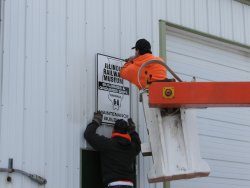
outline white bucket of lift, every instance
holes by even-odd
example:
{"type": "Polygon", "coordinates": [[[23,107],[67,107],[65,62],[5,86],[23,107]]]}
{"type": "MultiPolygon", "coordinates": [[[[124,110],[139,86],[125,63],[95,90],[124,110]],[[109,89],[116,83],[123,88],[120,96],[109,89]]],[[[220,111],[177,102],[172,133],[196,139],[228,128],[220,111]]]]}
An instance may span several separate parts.
{"type": "Polygon", "coordinates": [[[196,120],[195,109],[187,109],[181,108],[179,113],[172,115],[161,115],[161,112],[159,108],[149,108],[148,99],[148,93],[144,92],[142,95],[142,101],[144,110],[145,118],[149,136],[149,144],[142,144],[142,155],[152,152],[153,164],[148,174],[148,179],[149,183],[169,181],[171,180],[186,179],[190,178],[208,176],[210,172],[210,169],[207,163],[201,158],[200,154],[200,150],[198,133],[196,125],[196,120]]]}

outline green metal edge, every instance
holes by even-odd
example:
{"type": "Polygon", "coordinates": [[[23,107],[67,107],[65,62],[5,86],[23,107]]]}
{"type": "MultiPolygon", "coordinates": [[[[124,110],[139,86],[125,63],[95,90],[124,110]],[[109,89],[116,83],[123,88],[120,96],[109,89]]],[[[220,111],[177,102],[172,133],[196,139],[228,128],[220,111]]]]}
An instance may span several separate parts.
{"type": "Polygon", "coordinates": [[[239,2],[250,6],[250,0],[234,0],[239,2]]]}
{"type": "Polygon", "coordinates": [[[163,182],[163,188],[170,188],[170,182],[163,182]]]}
{"type": "Polygon", "coordinates": [[[166,34],[167,26],[165,21],[161,20],[159,20],[159,46],[160,44],[159,48],[160,54],[159,53],[160,57],[164,60],[165,63],[166,61],[166,34]]]}

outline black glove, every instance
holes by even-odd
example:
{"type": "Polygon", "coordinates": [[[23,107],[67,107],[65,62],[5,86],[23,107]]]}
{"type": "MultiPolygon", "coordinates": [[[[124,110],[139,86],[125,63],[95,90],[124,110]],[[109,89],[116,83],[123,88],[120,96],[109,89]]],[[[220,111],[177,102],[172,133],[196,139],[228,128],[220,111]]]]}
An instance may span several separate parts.
{"type": "Polygon", "coordinates": [[[100,126],[102,122],[103,114],[99,111],[95,112],[94,111],[93,121],[94,121],[100,126]]]}
{"type": "Polygon", "coordinates": [[[130,61],[129,60],[129,58],[123,60],[126,62],[130,61]]]}
{"type": "Polygon", "coordinates": [[[128,132],[130,133],[134,131],[135,131],[135,124],[132,119],[133,118],[129,118],[128,121],[128,132]]]}
{"type": "Polygon", "coordinates": [[[123,61],[127,62],[131,61],[136,58],[136,56],[132,56],[128,58],[123,61]]]}

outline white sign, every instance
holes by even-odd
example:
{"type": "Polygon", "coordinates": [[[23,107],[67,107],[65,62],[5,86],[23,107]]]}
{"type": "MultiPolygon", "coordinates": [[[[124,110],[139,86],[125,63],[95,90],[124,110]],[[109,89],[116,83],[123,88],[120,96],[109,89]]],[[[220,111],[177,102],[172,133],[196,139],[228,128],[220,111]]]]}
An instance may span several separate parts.
{"type": "Polygon", "coordinates": [[[124,63],[124,61],[118,58],[112,57],[105,55],[101,54],[97,54],[97,109],[103,113],[103,124],[114,124],[116,120],[121,119],[127,120],[130,116],[130,83],[127,81],[122,79],[119,72],[121,68],[124,63]]]}

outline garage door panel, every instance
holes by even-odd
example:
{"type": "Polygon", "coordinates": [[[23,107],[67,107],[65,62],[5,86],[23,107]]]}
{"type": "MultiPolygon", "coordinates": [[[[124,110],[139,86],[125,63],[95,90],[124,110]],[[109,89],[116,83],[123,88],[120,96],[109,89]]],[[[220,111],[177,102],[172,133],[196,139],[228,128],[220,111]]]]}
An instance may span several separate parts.
{"type": "MultiPolygon", "coordinates": [[[[180,52],[178,48],[178,51],[170,50],[166,53],[168,54],[168,58],[171,53],[180,55],[188,58],[195,59],[199,60],[201,63],[204,62],[208,62],[212,64],[218,65],[222,67],[228,67],[233,69],[240,70],[245,72],[249,72],[250,70],[250,66],[249,64],[250,62],[247,61],[247,57],[245,57],[242,59],[238,59],[239,56],[235,57],[229,57],[227,56],[231,53],[223,53],[221,54],[216,51],[212,52],[209,49],[202,50],[202,52],[197,51],[195,54],[189,53],[185,50],[185,52],[180,52]],[[210,51],[209,53],[205,52],[207,51],[210,51]]],[[[185,62],[186,61],[182,62],[185,63],[185,62]]],[[[193,49],[188,49],[191,50],[193,49]]]]}
{"type": "Polygon", "coordinates": [[[232,166],[234,162],[236,162],[246,164],[250,164],[250,142],[245,142],[236,140],[232,140],[223,138],[219,138],[211,136],[201,135],[200,137],[201,149],[202,157],[204,158],[222,161],[227,161],[232,162],[232,166]]]}
{"type": "Polygon", "coordinates": [[[208,177],[204,178],[198,178],[190,180],[186,180],[176,181],[171,182],[171,187],[178,188],[249,188],[249,181],[245,180],[241,180],[226,178],[208,177]]]}
{"type": "MultiPolygon", "coordinates": [[[[243,108],[233,107],[235,108],[206,108],[199,110],[197,110],[197,116],[201,118],[216,120],[228,123],[232,123],[241,125],[245,125],[250,127],[250,119],[249,121],[250,113],[250,109],[245,107],[243,108]]],[[[249,131],[250,133],[250,130],[249,131]]]]}
{"type": "Polygon", "coordinates": [[[200,38],[194,38],[180,34],[171,32],[168,32],[167,37],[167,51],[174,51],[179,52],[183,54],[192,55],[195,57],[211,58],[218,60],[219,56],[219,59],[224,58],[228,59],[229,61],[233,59],[238,59],[244,66],[246,58],[248,59],[250,50],[248,49],[244,49],[244,51],[237,49],[233,46],[226,45],[218,42],[216,44],[212,41],[207,40],[207,41],[199,39],[200,38]],[[222,57],[220,56],[224,54],[226,54],[227,55],[222,57]],[[194,53],[199,51],[199,54],[194,53]]]}
{"type": "Polygon", "coordinates": [[[219,64],[223,66],[229,66],[237,69],[248,70],[248,72],[250,68],[249,61],[249,54],[245,53],[246,52],[241,52],[234,50],[223,50],[217,47],[213,46],[209,46],[210,44],[205,42],[206,46],[202,43],[194,42],[190,40],[188,40],[180,36],[178,38],[174,36],[168,36],[167,47],[167,53],[169,52],[182,54],[182,55],[200,59],[206,61],[215,62],[213,63],[219,64]]]}
{"type": "MultiPolygon", "coordinates": [[[[188,75],[191,77],[196,76],[194,77],[199,78],[205,80],[210,80],[229,81],[231,80],[232,82],[233,78],[232,75],[228,74],[224,75],[225,76],[221,75],[223,71],[219,69],[212,68],[217,66],[207,66],[205,70],[203,67],[210,63],[202,62],[201,64],[201,61],[196,59],[190,59],[186,57],[178,57],[174,56],[173,58],[168,58],[170,59],[168,62],[169,66],[178,74],[183,74],[188,75]],[[196,62],[198,64],[192,64],[196,62]]],[[[201,80],[196,80],[199,81],[201,80]]]]}
{"type": "Polygon", "coordinates": [[[250,164],[234,163],[229,162],[225,161],[207,160],[211,169],[211,173],[210,176],[220,178],[241,179],[239,180],[248,180],[248,179],[250,175],[250,164]],[[236,170],[237,168],[237,172],[236,170]]]}
{"type": "Polygon", "coordinates": [[[202,135],[206,135],[211,137],[215,137],[229,139],[237,140],[250,143],[250,127],[248,126],[236,124],[229,123],[223,122],[219,122],[214,120],[210,120],[201,118],[199,118],[197,122],[197,123],[199,126],[199,133],[202,135]]]}
{"type": "Polygon", "coordinates": [[[248,79],[250,72],[244,70],[238,69],[228,66],[223,66],[210,61],[206,61],[201,59],[194,58],[189,56],[185,56],[181,54],[178,54],[169,52],[168,55],[168,62],[169,66],[173,68],[176,72],[183,73],[188,75],[210,80],[223,81],[244,81],[248,80],[248,79]]]}

